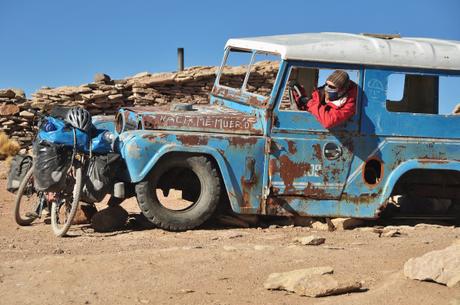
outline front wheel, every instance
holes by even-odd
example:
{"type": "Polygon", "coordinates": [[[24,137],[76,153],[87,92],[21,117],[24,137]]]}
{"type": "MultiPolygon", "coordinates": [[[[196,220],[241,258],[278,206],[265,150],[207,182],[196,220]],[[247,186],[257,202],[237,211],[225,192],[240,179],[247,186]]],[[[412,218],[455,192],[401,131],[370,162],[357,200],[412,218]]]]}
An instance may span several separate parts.
{"type": "Polygon", "coordinates": [[[157,226],[167,230],[176,231],[182,231],[195,228],[202,224],[209,219],[218,206],[220,197],[221,187],[220,180],[217,168],[207,157],[201,156],[185,156],[177,155],[163,160],[154,168],[152,173],[146,180],[141,182],[136,185],[136,191],[138,203],[144,215],[153,223],[157,226]]]}
{"type": "Polygon", "coordinates": [[[33,174],[33,167],[31,167],[23,178],[16,194],[15,203],[15,208],[14,212],[15,220],[18,225],[25,226],[29,225],[36,219],[40,217],[41,210],[39,207],[41,203],[40,200],[43,200],[43,195],[37,192],[34,187],[33,174]]]}
{"type": "Polygon", "coordinates": [[[59,237],[65,236],[71,225],[78,208],[82,187],[82,171],[81,164],[75,160],[67,175],[67,183],[74,182],[72,194],[67,194],[64,192],[57,193],[55,200],[52,201],[51,208],[51,223],[54,234],[59,237]]]}

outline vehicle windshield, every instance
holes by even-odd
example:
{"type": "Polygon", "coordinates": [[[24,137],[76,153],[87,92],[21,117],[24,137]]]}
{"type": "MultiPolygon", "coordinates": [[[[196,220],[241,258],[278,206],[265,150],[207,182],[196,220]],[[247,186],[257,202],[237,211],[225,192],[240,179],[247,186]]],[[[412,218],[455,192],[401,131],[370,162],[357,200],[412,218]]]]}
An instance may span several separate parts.
{"type": "Polygon", "coordinates": [[[219,70],[216,82],[217,87],[231,93],[230,95],[224,97],[244,103],[263,105],[267,103],[270,98],[272,91],[279,69],[280,59],[279,55],[257,51],[252,51],[232,49],[228,49],[225,55],[223,63],[219,70]]]}

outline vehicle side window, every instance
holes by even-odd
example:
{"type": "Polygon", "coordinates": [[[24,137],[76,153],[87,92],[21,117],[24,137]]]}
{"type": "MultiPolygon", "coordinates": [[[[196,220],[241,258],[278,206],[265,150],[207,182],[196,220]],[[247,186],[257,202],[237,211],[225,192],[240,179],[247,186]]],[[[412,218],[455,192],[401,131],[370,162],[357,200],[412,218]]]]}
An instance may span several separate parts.
{"type": "MultiPolygon", "coordinates": [[[[280,110],[298,111],[296,106],[292,104],[289,95],[289,88],[290,84],[296,83],[302,86],[305,91],[307,98],[311,96],[314,91],[325,84],[327,79],[336,69],[331,68],[325,69],[321,68],[305,67],[292,67],[289,75],[288,82],[283,92],[282,99],[280,105],[280,110]]],[[[359,73],[357,70],[344,70],[349,74],[350,80],[357,84],[358,83],[359,73]]]]}
{"type": "Polygon", "coordinates": [[[441,114],[445,115],[454,114],[460,114],[460,106],[456,106],[460,103],[460,94],[458,89],[460,86],[460,77],[456,76],[438,76],[415,74],[394,73],[389,75],[387,85],[387,96],[386,107],[388,111],[393,112],[424,113],[422,114],[441,114]]]}
{"type": "Polygon", "coordinates": [[[218,83],[221,86],[237,89],[253,94],[259,95],[265,97],[269,97],[270,95],[278,73],[280,60],[280,56],[276,55],[259,52],[251,52],[236,50],[230,50],[227,55],[226,60],[221,70],[218,83]]]}

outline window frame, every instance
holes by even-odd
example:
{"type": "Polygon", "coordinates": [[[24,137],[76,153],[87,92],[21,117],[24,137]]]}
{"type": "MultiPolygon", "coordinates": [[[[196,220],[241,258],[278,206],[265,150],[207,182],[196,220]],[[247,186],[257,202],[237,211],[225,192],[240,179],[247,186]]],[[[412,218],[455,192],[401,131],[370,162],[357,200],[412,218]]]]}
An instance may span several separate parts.
{"type": "Polygon", "coordinates": [[[276,84],[280,75],[282,63],[281,57],[279,53],[275,53],[258,50],[250,50],[239,48],[232,47],[228,47],[225,51],[223,59],[217,73],[214,85],[216,87],[225,89],[239,91],[240,95],[253,96],[261,100],[269,101],[273,99],[275,91],[276,84]],[[261,95],[247,90],[248,81],[249,81],[251,70],[255,62],[256,56],[259,54],[264,54],[271,55],[279,57],[277,61],[278,65],[278,71],[277,75],[274,80],[274,82],[269,95],[261,95]],[[221,76],[222,76],[224,68],[227,62],[229,55],[231,51],[235,52],[239,52],[250,53],[251,55],[249,64],[247,66],[246,73],[242,84],[240,88],[230,87],[220,83],[221,76]]]}
{"type": "Polygon", "coordinates": [[[365,67],[361,65],[338,63],[328,63],[309,61],[289,60],[285,62],[287,65],[278,92],[274,105],[274,113],[275,121],[272,127],[272,131],[276,133],[298,133],[300,134],[312,132],[329,133],[333,132],[336,133],[344,132],[356,134],[360,132],[361,121],[362,95],[362,87],[364,83],[365,67]],[[336,69],[351,70],[357,71],[358,75],[357,83],[358,91],[356,103],[356,110],[354,115],[345,123],[329,129],[324,128],[314,116],[307,111],[287,109],[280,110],[282,98],[288,84],[289,78],[291,71],[293,67],[336,70],[336,69]],[[297,124],[283,125],[283,121],[307,122],[304,127],[297,124]],[[279,126],[276,124],[282,124],[279,126]]]}
{"type": "Polygon", "coordinates": [[[450,73],[445,72],[436,73],[432,71],[419,71],[396,69],[384,69],[388,73],[386,77],[386,93],[385,110],[390,113],[405,113],[418,115],[435,116],[459,116],[450,112],[448,113],[441,113],[441,102],[442,102],[440,98],[441,94],[441,79],[451,77],[458,79],[460,85],[460,73],[458,72],[454,73],[450,72],[450,73]],[[438,77],[437,88],[437,113],[416,112],[412,111],[393,111],[388,109],[388,102],[399,103],[403,103],[405,98],[406,94],[405,88],[407,80],[406,75],[413,75],[431,77],[438,77]],[[393,75],[403,75],[404,77],[402,96],[401,100],[397,101],[388,99],[389,83],[390,77],[393,75]]]}

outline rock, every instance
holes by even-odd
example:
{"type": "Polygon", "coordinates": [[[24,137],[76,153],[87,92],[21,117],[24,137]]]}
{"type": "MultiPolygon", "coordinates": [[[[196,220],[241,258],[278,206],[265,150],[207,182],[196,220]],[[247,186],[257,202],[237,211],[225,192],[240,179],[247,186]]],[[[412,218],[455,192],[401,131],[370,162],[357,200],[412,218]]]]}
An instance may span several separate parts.
{"type": "Polygon", "coordinates": [[[402,233],[398,230],[392,229],[394,230],[383,231],[381,235],[381,237],[398,237],[402,235],[402,233]]]}
{"type": "Polygon", "coordinates": [[[24,90],[17,88],[11,88],[10,90],[14,92],[15,93],[15,97],[17,97],[24,98],[25,100],[26,96],[24,90]]]}
{"type": "Polygon", "coordinates": [[[123,97],[123,95],[121,94],[112,94],[114,95],[109,95],[108,98],[109,100],[113,100],[118,99],[123,97]]]}
{"type": "Polygon", "coordinates": [[[15,98],[16,94],[13,90],[9,89],[0,89],[0,98],[15,98]]]}
{"type": "Polygon", "coordinates": [[[21,111],[19,114],[19,116],[29,119],[30,119],[34,118],[35,114],[31,112],[27,111],[23,110],[25,111],[21,111]]]}
{"type": "Polygon", "coordinates": [[[8,120],[8,121],[2,123],[3,126],[10,126],[15,124],[16,123],[12,120],[8,120]]]}
{"type": "Polygon", "coordinates": [[[93,216],[91,220],[91,224],[94,230],[98,232],[106,232],[115,231],[123,228],[125,225],[128,218],[128,212],[120,206],[116,206],[110,207],[110,206],[98,212],[93,216]]]}
{"type": "Polygon", "coordinates": [[[331,219],[332,224],[334,225],[335,229],[340,230],[351,230],[361,226],[365,224],[364,220],[355,218],[333,218],[335,219],[331,219]]]}
{"type": "Polygon", "coordinates": [[[327,223],[323,223],[319,221],[316,221],[311,224],[311,226],[312,228],[319,231],[329,231],[329,227],[327,223]]]}
{"type": "Polygon", "coordinates": [[[101,73],[96,73],[94,76],[94,82],[100,82],[107,83],[111,81],[110,75],[109,77],[108,75],[101,73]]]}
{"type": "Polygon", "coordinates": [[[87,204],[83,203],[81,203],[78,208],[75,216],[72,222],[72,224],[78,225],[91,223],[91,220],[93,216],[97,213],[97,210],[94,205],[87,204]]]}
{"type": "Polygon", "coordinates": [[[338,281],[332,276],[333,270],[331,267],[314,267],[316,268],[301,269],[283,273],[276,273],[270,274],[264,285],[265,289],[278,290],[284,290],[296,293],[303,296],[318,297],[346,293],[360,290],[362,286],[361,282],[351,281],[338,281]]]}
{"type": "Polygon", "coordinates": [[[297,242],[303,245],[319,245],[324,243],[325,242],[325,238],[323,238],[313,235],[309,236],[303,237],[298,237],[294,238],[294,242],[297,242]]]}
{"type": "Polygon", "coordinates": [[[460,244],[454,244],[442,250],[432,251],[420,257],[408,259],[404,266],[404,275],[409,278],[424,281],[432,281],[452,287],[459,285],[460,277],[460,244]]]}
{"type": "Polygon", "coordinates": [[[449,287],[453,288],[456,287],[460,288],[460,274],[457,274],[457,275],[453,277],[450,279],[449,280],[446,285],[449,287]]]}
{"type": "Polygon", "coordinates": [[[9,104],[3,103],[4,104],[0,105],[0,116],[11,116],[16,114],[19,113],[20,109],[17,105],[13,104],[9,104]]]}
{"type": "Polygon", "coordinates": [[[457,299],[452,299],[449,303],[449,305],[460,305],[460,297],[457,299]]]}
{"type": "Polygon", "coordinates": [[[264,284],[264,288],[269,289],[277,290],[282,289],[289,291],[294,291],[296,284],[300,281],[306,278],[310,277],[314,275],[318,275],[333,274],[333,268],[328,266],[323,267],[316,267],[304,269],[299,269],[287,272],[281,273],[274,273],[270,274],[268,278],[264,284]]]}

